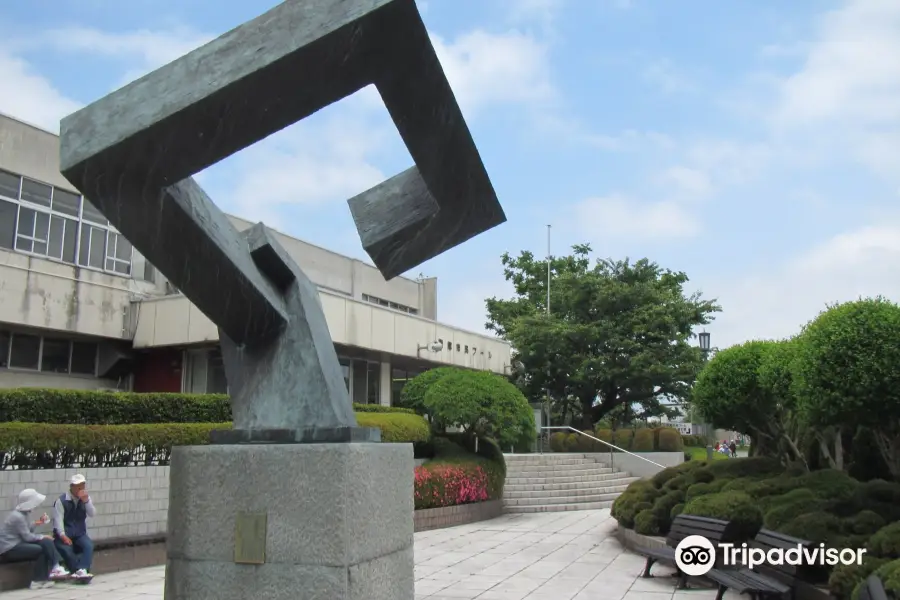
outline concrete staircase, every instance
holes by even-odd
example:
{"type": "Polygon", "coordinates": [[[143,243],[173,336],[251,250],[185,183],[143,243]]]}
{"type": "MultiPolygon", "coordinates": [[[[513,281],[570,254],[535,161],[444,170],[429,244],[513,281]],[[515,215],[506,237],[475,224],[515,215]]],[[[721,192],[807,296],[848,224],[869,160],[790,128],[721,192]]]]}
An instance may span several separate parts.
{"type": "Polygon", "coordinates": [[[628,484],[639,479],[624,472],[613,469],[600,462],[591,454],[546,453],[542,454],[513,454],[505,455],[507,470],[503,501],[505,513],[518,513],[550,512],[609,508],[614,500],[625,490],[628,484]]]}

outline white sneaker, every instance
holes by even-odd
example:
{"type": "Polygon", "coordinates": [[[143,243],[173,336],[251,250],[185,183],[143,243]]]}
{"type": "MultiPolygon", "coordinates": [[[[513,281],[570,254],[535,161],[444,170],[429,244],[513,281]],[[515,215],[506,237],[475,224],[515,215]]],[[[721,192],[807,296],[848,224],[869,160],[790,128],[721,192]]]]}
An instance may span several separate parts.
{"type": "Polygon", "coordinates": [[[52,569],[50,573],[50,579],[57,579],[69,577],[70,573],[62,565],[58,565],[52,569]]]}
{"type": "Polygon", "coordinates": [[[32,581],[29,586],[29,589],[33,590],[40,589],[53,588],[55,584],[51,581],[32,581]]]}
{"type": "Polygon", "coordinates": [[[92,576],[83,568],[81,568],[76,571],[73,575],[74,577],[79,578],[91,578],[92,576]]]}

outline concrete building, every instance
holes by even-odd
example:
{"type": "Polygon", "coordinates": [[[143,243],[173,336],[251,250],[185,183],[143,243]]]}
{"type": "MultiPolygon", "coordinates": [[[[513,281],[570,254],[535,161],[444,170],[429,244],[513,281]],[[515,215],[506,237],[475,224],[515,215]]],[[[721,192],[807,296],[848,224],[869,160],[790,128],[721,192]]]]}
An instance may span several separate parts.
{"type": "MultiPolygon", "coordinates": [[[[118,233],[89,201],[81,197],[60,174],[58,136],[12,118],[0,115],[0,387],[44,387],[179,392],[226,392],[216,327],[151,265],[118,233]]],[[[437,279],[416,280],[400,277],[388,283],[373,266],[279,233],[278,239],[320,290],[320,298],[352,398],[355,402],[390,404],[408,378],[424,370],[445,364],[504,373],[510,361],[510,346],[501,340],[437,322],[437,279]]],[[[237,229],[248,228],[252,223],[231,216],[237,229]]]]}

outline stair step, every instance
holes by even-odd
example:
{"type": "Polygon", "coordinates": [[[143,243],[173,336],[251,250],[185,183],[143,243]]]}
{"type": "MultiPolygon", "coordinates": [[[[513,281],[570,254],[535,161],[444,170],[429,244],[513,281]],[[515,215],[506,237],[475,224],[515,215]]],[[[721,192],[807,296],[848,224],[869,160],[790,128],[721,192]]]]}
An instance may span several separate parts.
{"type": "Polygon", "coordinates": [[[561,491],[555,490],[527,491],[504,491],[503,499],[508,500],[552,499],[565,498],[570,498],[574,499],[586,496],[600,496],[610,494],[618,495],[627,489],[627,484],[620,485],[614,485],[582,489],[561,491]]]}
{"type": "Polygon", "coordinates": [[[609,479],[611,475],[615,475],[619,477],[626,477],[626,473],[606,473],[587,475],[568,475],[563,472],[559,475],[539,477],[506,477],[506,484],[511,485],[546,485],[561,484],[581,482],[600,482],[609,479]]]}
{"type": "Polygon", "coordinates": [[[507,465],[507,473],[550,473],[562,471],[569,472],[591,471],[600,470],[612,471],[612,468],[601,463],[592,462],[581,464],[559,466],[561,465],[531,465],[520,467],[507,465]]]}
{"type": "Polygon", "coordinates": [[[626,486],[640,478],[623,476],[617,473],[611,474],[606,478],[595,481],[580,481],[565,483],[512,484],[508,482],[504,488],[504,495],[513,493],[564,492],[573,490],[592,489],[596,489],[599,487],[605,487],[626,486]]]}
{"type": "Polygon", "coordinates": [[[597,459],[592,457],[575,457],[565,456],[562,458],[532,458],[524,460],[512,460],[506,459],[506,465],[516,467],[528,465],[566,465],[590,463],[597,462],[597,459]]]}
{"type": "Polygon", "coordinates": [[[571,504],[583,502],[594,502],[613,501],[620,495],[622,490],[610,492],[579,496],[569,495],[552,496],[536,498],[532,497],[528,498],[503,498],[504,507],[511,506],[536,506],[560,504],[571,504]]]}
{"type": "Polygon", "coordinates": [[[554,512],[561,512],[587,510],[598,510],[611,508],[613,501],[603,501],[601,502],[591,502],[534,506],[509,506],[504,508],[505,513],[531,513],[554,512]]]}

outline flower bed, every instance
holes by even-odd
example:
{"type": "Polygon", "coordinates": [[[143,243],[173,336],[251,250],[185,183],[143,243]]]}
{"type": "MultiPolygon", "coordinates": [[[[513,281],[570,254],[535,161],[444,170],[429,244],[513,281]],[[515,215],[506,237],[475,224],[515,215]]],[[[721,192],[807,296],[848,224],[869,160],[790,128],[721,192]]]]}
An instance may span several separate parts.
{"type": "Polygon", "coordinates": [[[505,478],[505,464],[502,453],[496,445],[489,440],[480,440],[478,454],[466,449],[467,441],[460,438],[452,439],[438,438],[434,440],[435,450],[435,459],[415,468],[414,497],[415,510],[420,510],[460,505],[501,499],[505,478]]]}

